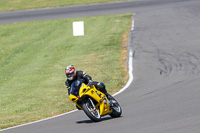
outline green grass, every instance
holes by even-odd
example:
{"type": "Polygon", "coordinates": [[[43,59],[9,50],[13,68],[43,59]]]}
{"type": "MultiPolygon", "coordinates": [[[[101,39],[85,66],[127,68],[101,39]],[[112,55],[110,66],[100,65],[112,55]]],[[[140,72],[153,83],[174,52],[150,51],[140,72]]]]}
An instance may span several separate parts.
{"type": "Polygon", "coordinates": [[[81,4],[98,3],[106,2],[119,1],[128,1],[126,0],[0,0],[0,11],[16,10],[29,9],[37,8],[54,7],[63,6],[76,5],[81,4]]]}
{"type": "Polygon", "coordinates": [[[129,31],[131,20],[131,14],[126,14],[124,15],[112,15],[82,18],[54,20],[31,22],[8,24],[0,25],[0,97],[0,129],[21,124],[55,115],[74,109],[74,104],[70,103],[67,93],[67,90],[64,83],[66,79],[64,70],[67,65],[73,64],[78,70],[82,70],[93,77],[93,80],[105,82],[109,93],[117,92],[127,81],[127,72],[124,70],[126,65],[125,54],[126,49],[122,49],[122,44],[126,38],[125,36],[129,31]],[[82,20],[85,22],[85,36],[77,37],[72,37],[72,22],[82,20]]]}

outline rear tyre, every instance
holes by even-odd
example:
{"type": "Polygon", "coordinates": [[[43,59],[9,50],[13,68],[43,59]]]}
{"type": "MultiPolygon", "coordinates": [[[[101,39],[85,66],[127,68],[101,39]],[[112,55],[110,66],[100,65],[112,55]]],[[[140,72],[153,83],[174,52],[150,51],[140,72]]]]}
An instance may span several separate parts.
{"type": "Polygon", "coordinates": [[[110,106],[113,111],[112,112],[110,115],[111,117],[116,118],[121,116],[122,112],[122,110],[119,104],[115,98],[114,100],[114,96],[113,98],[109,93],[108,95],[108,99],[110,102],[110,106]]]}
{"type": "Polygon", "coordinates": [[[82,107],[85,113],[92,121],[97,122],[101,121],[101,117],[99,111],[98,110],[91,99],[92,98],[88,98],[88,99],[83,105],[82,103],[82,107]]]}

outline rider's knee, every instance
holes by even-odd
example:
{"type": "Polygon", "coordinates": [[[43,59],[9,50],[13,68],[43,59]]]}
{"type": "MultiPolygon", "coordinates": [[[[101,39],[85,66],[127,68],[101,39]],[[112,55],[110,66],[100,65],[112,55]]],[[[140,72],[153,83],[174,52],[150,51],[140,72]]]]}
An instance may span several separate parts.
{"type": "Polygon", "coordinates": [[[106,87],[104,83],[103,82],[99,82],[97,85],[100,91],[104,93],[107,93],[106,87]]]}

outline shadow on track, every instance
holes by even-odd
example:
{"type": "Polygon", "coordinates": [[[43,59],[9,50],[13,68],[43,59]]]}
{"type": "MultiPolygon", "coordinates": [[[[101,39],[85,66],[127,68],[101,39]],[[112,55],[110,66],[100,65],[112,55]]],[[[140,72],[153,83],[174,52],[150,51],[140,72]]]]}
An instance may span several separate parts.
{"type": "MultiPolygon", "coordinates": [[[[75,122],[78,124],[84,124],[82,123],[87,124],[93,123],[97,123],[99,122],[95,122],[89,119],[87,120],[83,120],[75,122]]],[[[118,119],[119,118],[114,118],[107,116],[109,117],[105,117],[101,118],[101,121],[100,122],[106,121],[114,119],[118,119]]],[[[118,117],[120,118],[124,117],[122,116],[118,117]]]]}
{"type": "MultiPolygon", "coordinates": [[[[97,123],[93,121],[88,119],[89,120],[83,120],[75,122],[78,124],[89,123],[87,124],[92,123],[97,123]]],[[[100,123],[102,121],[114,119],[111,117],[105,117],[101,118],[101,119],[100,123]]]]}

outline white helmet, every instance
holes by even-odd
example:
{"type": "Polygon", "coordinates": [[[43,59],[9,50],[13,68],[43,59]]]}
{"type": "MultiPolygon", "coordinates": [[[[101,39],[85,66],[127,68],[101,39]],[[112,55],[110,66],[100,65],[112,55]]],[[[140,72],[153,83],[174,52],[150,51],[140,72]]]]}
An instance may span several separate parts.
{"type": "Polygon", "coordinates": [[[72,65],[70,65],[66,67],[65,70],[66,75],[68,80],[73,80],[76,76],[76,68],[72,65]]]}

